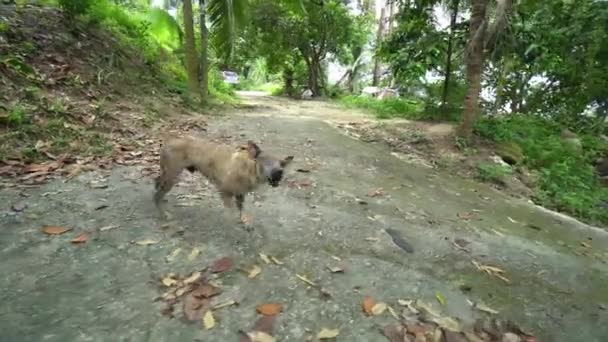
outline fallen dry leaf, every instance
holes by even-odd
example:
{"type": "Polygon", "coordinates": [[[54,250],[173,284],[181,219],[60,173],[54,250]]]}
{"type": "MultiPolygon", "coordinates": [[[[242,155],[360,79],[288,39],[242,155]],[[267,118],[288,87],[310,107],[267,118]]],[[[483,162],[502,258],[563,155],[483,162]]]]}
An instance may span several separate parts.
{"type": "Polygon", "coordinates": [[[367,237],[363,240],[371,242],[375,242],[379,241],[379,238],[373,237],[367,237]]]}
{"type": "Polygon", "coordinates": [[[161,281],[161,282],[164,286],[169,287],[176,285],[178,282],[178,280],[176,279],[174,274],[168,274],[168,275],[162,278],[161,281]]]}
{"type": "Polygon", "coordinates": [[[387,305],[387,308],[392,317],[396,319],[396,320],[400,320],[400,318],[396,311],[389,305],[387,305]]]}
{"type": "Polygon", "coordinates": [[[582,247],[587,248],[591,248],[591,245],[588,243],[584,241],[581,241],[580,244],[582,247]]]}
{"type": "Polygon", "coordinates": [[[272,256],[270,258],[272,261],[273,262],[278,265],[282,265],[285,264],[276,258],[277,257],[272,256]]]}
{"type": "Polygon", "coordinates": [[[200,254],[200,250],[199,249],[195,247],[191,252],[188,257],[189,262],[190,261],[192,261],[200,254]]]}
{"type": "Polygon", "coordinates": [[[203,316],[203,327],[207,330],[209,330],[216,326],[216,322],[211,310],[207,310],[203,316]]]}
{"type": "Polygon", "coordinates": [[[146,246],[156,244],[159,242],[160,242],[160,240],[148,239],[142,239],[144,240],[135,241],[135,244],[142,246],[146,246]]]}
{"type": "Polygon", "coordinates": [[[367,195],[369,197],[380,197],[385,195],[384,190],[381,188],[379,188],[369,192],[367,195]]]}
{"type": "Polygon", "coordinates": [[[281,303],[264,303],[266,304],[261,304],[257,306],[256,307],[256,311],[261,314],[268,316],[276,315],[283,311],[283,307],[281,303]]]}
{"type": "Polygon", "coordinates": [[[472,218],[473,218],[473,213],[469,212],[459,212],[458,214],[457,212],[457,217],[464,220],[468,220],[472,218]]]}
{"type": "Polygon", "coordinates": [[[167,256],[167,262],[173,262],[177,256],[181,253],[182,249],[183,248],[176,248],[172,253],[167,256]]]}
{"type": "Polygon", "coordinates": [[[87,242],[89,237],[87,233],[81,233],[81,234],[72,239],[71,242],[76,244],[79,243],[83,243],[87,242]]]}
{"type": "Polygon", "coordinates": [[[334,329],[322,328],[322,330],[317,334],[316,338],[320,340],[324,339],[328,339],[335,338],[340,334],[340,330],[338,329],[334,329]]]}
{"type": "Polygon", "coordinates": [[[120,226],[116,225],[110,225],[106,226],[99,228],[99,231],[106,231],[118,228],[120,226]]]}
{"type": "Polygon", "coordinates": [[[251,270],[250,270],[248,274],[248,278],[252,279],[259,275],[262,271],[262,270],[259,266],[255,265],[254,264],[251,270]]]}
{"type": "Polygon", "coordinates": [[[255,331],[247,333],[247,337],[248,337],[250,342],[275,342],[276,340],[274,337],[265,332],[261,331],[255,331]]]}
{"type": "Polygon", "coordinates": [[[485,272],[489,275],[494,276],[506,282],[506,283],[510,283],[510,280],[503,275],[505,271],[499,268],[494,266],[486,265],[481,264],[474,260],[472,260],[472,262],[477,269],[481,271],[485,272]]]}
{"type": "Polygon", "coordinates": [[[201,278],[202,273],[198,271],[197,272],[193,272],[189,277],[183,280],[183,283],[187,285],[193,283],[197,281],[201,278]]]}
{"type": "Polygon", "coordinates": [[[316,287],[316,284],[312,281],[310,280],[306,277],[302,275],[298,274],[295,276],[304,282],[311,286],[316,287]]]}
{"type": "Polygon", "coordinates": [[[46,234],[51,235],[57,235],[62,234],[72,229],[70,228],[68,228],[56,226],[45,226],[42,231],[46,234]]]}
{"type": "Polygon", "coordinates": [[[210,269],[212,273],[219,273],[224,272],[231,268],[233,264],[233,260],[229,257],[224,257],[219,259],[214,262],[210,269]]]}
{"type": "Polygon", "coordinates": [[[210,303],[208,299],[202,298],[197,298],[191,293],[186,294],[183,300],[183,307],[182,307],[185,318],[190,321],[199,321],[203,318],[203,314],[209,309],[210,303]]]}
{"type": "Polygon", "coordinates": [[[375,302],[371,297],[367,296],[366,296],[363,301],[362,304],[362,308],[364,313],[369,316],[373,315],[373,313],[372,309],[376,303],[375,302]]]}
{"type": "Polygon", "coordinates": [[[268,316],[262,315],[254,324],[254,326],[252,330],[257,331],[261,331],[271,335],[273,334],[274,326],[277,317],[276,315],[268,316]]]}
{"type": "Polygon", "coordinates": [[[220,294],[223,291],[219,288],[209,284],[203,284],[198,287],[192,291],[192,295],[198,298],[209,298],[220,294]]]}
{"type": "Polygon", "coordinates": [[[394,323],[383,327],[382,332],[385,337],[391,342],[402,342],[409,341],[409,339],[406,340],[406,331],[403,325],[399,323],[394,323]]]}
{"type": "Polygon", "coordinates": [[[382,302],[378,303],[377,303],[372,306],[371,311],[373,315],[380,315],[385,312],[387,308],[387,304],[382,302]]]}
{"type": "Polygon", "coordinates": [[[232,306],[233,305],[237,305],[237,300],[236,302],[233,298],[222,303],[216,304],[218,305],[213,306],[213,309],[216,310],[226,307],[232,306]]]}
{"type": "Polygon", "coordinates": [[[498,314],[499,312],[482,303],[476,303],[472,306],[476,309],[487,313],[494,314],[498,314]]]}
{"type": "Polygon", "coordinates": [[[327,268],[331,271],[329,272],[336,273],[343,273],[345,269],[339,266],[327,266],[327,268]]]}
{"type": "Polygon", "coordinates": [[[270,264],[271,262],[269,258],[266,254],[260,253],[259,254],[260,258],[265,262],[263,263],[270,264]]]}

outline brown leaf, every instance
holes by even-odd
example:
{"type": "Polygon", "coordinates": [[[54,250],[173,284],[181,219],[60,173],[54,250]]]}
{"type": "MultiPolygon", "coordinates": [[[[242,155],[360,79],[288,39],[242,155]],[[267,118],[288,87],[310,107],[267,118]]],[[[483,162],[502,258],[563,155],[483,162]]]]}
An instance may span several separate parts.
{"type": "Polygon", "coordinates": [[[469,219],[473,218],[473,213],[469,212],[459,212],[458,214],[457,212],[457,217],[464,220],[471,220],[469,219]]]}
{"type": "Polygon", "coordinates": [[[372,310],[375,304],[376,304],[374,300],[371,297],[367,296],[366,296],[363,301],[362,304],[362,308],[364,313],[369,316],[373,315],[373,311],[372,310]]]}
{"type": "Polygon", "coordinates": [[[219,273],[224,272],[231,268],[233,264],[233,260],[229,257],[224,257],[219,259],[214,262],[210,269],[212,273],[219,273]]]}
{"type": "Polygon", "coordinates": [[[203,284],[191,292],[193,296],[197,297],[198,298],[209,298],[218,295],[222,293],[221,289],[216,287],[209,284],[203,284]]]}
{"type": "Polygon", "coordinates": [[[253,330],[257,331],[261,331],[266,333],[272,335],[274,329],[274,325],[276,321],[276,315],[263,315],[256,321],[254,325],[253,330]]]}
{"type": "Polygon", "coordinates": [[[406,331],[402,324],[398,323],[394,323],[384,327],[382,330],[383,335],[391,342],[402,342],[405,340],[406,336],[406,331]]]}
{"type": "Polygon", "coordinates": [[[383,189],[381,188],[379,188],[369,192],[367,195],[369,197],[381,197],[385,195],[385,193],[383,189]]]}
{"type": "Polygon", "coordinates": [[[467,342],[467,339],[463,334],[454,332],[446,329],[444,332],[445,342],[467,342]]]}
{"type": "Polygon", "coordinates": [[[72,243],[83,243],[87,242],[89,237],[87,233],[82,233],[80,234],[71,240],[72,243]]]}
{"type": "Polygon", "coordinates": [[[267,316],[276,315],[283,311],[283,307],[281,303],[264,303],[266,304],[261,304],[256,307],[256,311],[261,314],[262,314],[267,316]]]}
{"type": "Polygon", "coordinates": [[[208,299],[203,299],[195,297],[191,292],[184,297],[183,302],[183,307],[182,307],[185,318],[190,321],[201,321],[205,312],[210,308],[210,303],[208,299]]]}
{"type": "Polygon", "coordinates": [[[46,234],[51,235],[57,235],[62,234],[70,230],[71,230],[71,228],[67,228],[56,226],[46,226],[43,228],[43,232],[46,234]]]}

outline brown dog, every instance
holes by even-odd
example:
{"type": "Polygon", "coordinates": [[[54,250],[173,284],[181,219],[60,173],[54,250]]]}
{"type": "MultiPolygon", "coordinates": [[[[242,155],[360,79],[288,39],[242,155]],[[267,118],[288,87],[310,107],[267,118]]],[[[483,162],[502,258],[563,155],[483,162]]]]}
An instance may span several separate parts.
{"type": "Polygon", "coordinates": [[[164,197],[178,181],[178,177],[184,169],[194,172],[199,172],[215,185],[221,196],[226,207],[232,207],[233,197],[239,211],[241,222],[245,224],[249,224],[249,219],[243,212],[245,194],[252,191],[262,184],[267,182],[273,187],[277,187],[282,179],[285,167],[293,160],[293,156],[289,156],[283,159],[276,158],[265,153],[252,141],[248,141],[247,145],[235,148],[191,137],[169,139],[160,151],[160,175],[156,180],[156,192],[154,196],[155,203],[163,218],[167,217],[166,211],[162,202],[164,197]]]}

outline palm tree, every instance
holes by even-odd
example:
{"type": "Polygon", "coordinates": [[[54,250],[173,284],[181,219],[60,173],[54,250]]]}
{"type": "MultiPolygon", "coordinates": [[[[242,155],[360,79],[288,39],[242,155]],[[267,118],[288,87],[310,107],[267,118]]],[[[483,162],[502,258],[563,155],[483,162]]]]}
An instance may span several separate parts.
{"type": "Polygon", "coordinates": [[[471,139],[473,128],[479,109],[479,97],[481,90],[481,75],[483,71],[485,58],[485,52],[489,42],[496,41],[498,36],[502,34],[506,27],[513,4],[513,0],[496,0],[495,18],[491,25],[487,25],[489,20],[487,15],[489,4],[489,0],[471,0],[471,17],[469,27],[469,39],[466,54],[466,72],[467,90],[464,102],[464,107],[462,119],[458,132],[459,136],[469,143],[471,139]]]}
{"type": "Polygon", "coordinates": [[[199,90],[199,82],[198,78],[199,72],[194,34],[193,13],[192,3],[191,0],[183,0],[183,17],[185,34],[184,35],[185,45],[186,69],[188,77],[188,87],[192,95],[193,94],[197,94],[199,90]]]}

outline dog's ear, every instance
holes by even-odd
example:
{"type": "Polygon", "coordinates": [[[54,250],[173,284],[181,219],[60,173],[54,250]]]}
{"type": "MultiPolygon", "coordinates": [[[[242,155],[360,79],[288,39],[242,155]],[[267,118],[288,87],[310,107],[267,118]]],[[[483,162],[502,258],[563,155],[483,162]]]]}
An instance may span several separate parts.
{"type": "Polygon", "coordinates": [[[261,151],[261,150],[258,145],[253,142],[254,141],[249,140],[247,143],[246,149],[248,153],[250,158],[254,159],[258,157],[260,155],[261,151]]]}
{"type": "Polygon", "coordinates": [[[283,168],[290,164],[293,161],[294,157],[295,156],[289,156],[279,162],[283,168]]]}

